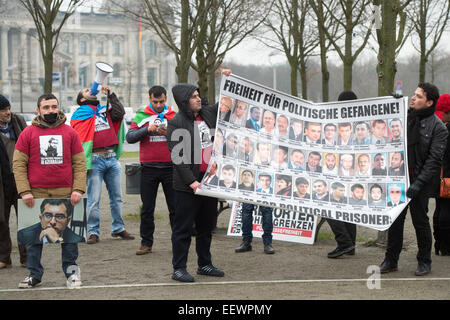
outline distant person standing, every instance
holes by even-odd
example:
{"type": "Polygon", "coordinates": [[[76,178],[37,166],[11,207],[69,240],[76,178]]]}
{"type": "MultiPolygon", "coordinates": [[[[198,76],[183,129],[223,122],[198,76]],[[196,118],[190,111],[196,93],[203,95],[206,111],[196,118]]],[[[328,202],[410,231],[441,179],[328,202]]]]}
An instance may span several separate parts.
{"type": "MultiPolygon", "coordinates": [[[[9,222],[11,207],[14,206],[17,217],[17,201],[18,197],[16,185],[12,170],[12,164],[15,145],[21,133],[27,126],[23,117],[11,112],[11,105],[7,98],[0,94],[0,269],[11,267],[11,258],[12,244],[10,234],[9,222]]],[[[26,250],[24,244],[19,244],[20,262],[22,266],[26,266],[26,250]]]]}
{"type": "MultiPolygon", "coordinates": [[[[433,227],[435,243],[434,246],[436,255],[450,256],[450,199],[436,197],[436,208],[433,217],[433,227]]],[[[436,114],[443,122],[446,126],[447,129],[450,133],[450,94],[444,94],[439,97],[436,108],[436,114]]],[[[443,177],[450,178],[450,139],[448,139],[443,164],[443,177]]]]}
{"type": "Polygon", "coordinates": [[[175,113],[170,106],[166,105],[167,99],[167,93],[164,87],[158,86],[153,86],[149,91],[149,104],[142,110],[138,111],[127,133],[126,139],[128,143],[140,143],[139,155],[142,170],[141,175],[140,191],[142,203],[140,229],[141,245],[136,252],[137,255],[143,255],[151,252],[153,246],[155,225],[154,220],[154,214],[157,194],[159,185],[162,184],[166,202],[169,213],[169,217],[171,228],[173,223],[173,217],[175,210],[175,200],[173,188],[173,173],[166,135],[168,121],[174,117],[175,113]]]}
{"type": "MultiPolygon", "coordinates": [[[[357,232],[356,224],[353,224],[337,220],[331,219],[327,219],[327,223],[328,222],[334,234],[337,244],[337,248],[327,254],[328,258],[337,258],[345,254],[350,255],[355,255],[356,232],[357,232]]],[[[356,100],[357,98],[356,94],[351,91],[344,91],[338,96],[338,101],[356,100]]],[[[347,141],[350,140],[351,129],[346,126],[341,126],[341,123],[339,126],[341,134],[340,138],[346,137],[345,141],[341,140],[342,144],[348,144],[347,141]],[[348,131],[342,129],[350,129],[349,133],[348,131]]],[[[347,166],[343,170],[351,170],[347,166]]],[[[351,164],[353,161],[353,157],[352,155],[351,164]]]]}

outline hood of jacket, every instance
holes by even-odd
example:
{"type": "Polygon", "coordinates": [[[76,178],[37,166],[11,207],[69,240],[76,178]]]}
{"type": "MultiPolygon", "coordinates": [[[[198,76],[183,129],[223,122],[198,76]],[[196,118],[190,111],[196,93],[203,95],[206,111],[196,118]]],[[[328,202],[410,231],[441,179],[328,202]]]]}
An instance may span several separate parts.
{"type": "Polygon", "coordinates": [[[173,96],[179,108],[180,112],[184,113],[185,114],[190,118],[194,119],[194,115],[189,106],[189,100],[192,95],[198,88],[197,86],[185,83],[181,83],[176,85],[172,88],[172,90],[173,96]]]}
{"type": "Polygon", "coordinates": [[[38,115],[32,120],[32,125],[34,125],[43,128],[53,128],[57,127],[66,122],[66,117],[64,113],[60,111],[59,112],[57,117],[57,121],[53,124],[50,124],[46,122],[38,115]]]}

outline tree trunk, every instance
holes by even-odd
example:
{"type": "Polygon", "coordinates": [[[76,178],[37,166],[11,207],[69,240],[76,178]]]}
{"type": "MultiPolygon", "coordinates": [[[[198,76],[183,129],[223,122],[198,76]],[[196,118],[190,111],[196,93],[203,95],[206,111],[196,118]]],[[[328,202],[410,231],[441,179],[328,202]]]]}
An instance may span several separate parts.
{"type": "Polygon", "coordinates": [[[188,75],[191,62],[191,57],[189,53],[190,49],[189,28],[189,15],[190,13],[189,0],[181,0],[181,29],[180,58],[177,65],[175,69],[178,78],[178,82],[188,82],[188,75]]]}
{"type": "Polygon", "coordinates": [[[379,49],[377,70],[378,78],[378,95],[383,96],[390,95],[394,89],[395,76],[397,71],[396,62],[396,57],[397,41],[396,36],[397,14],[394,10],[390,0],[382,0],[382,18],[381,29],[377,30],[377,33],[379,45],[379,49]]]}
{"type": "Polygon", "coordinates": [[[343,75],[343,89],[344,91],[348,91],[352,90],[352,71],[353,63],[352,59],[347,57],[344,62],[344,67],[343,65],[344,70],[343,75]]]}
{"type": "MultiPolygon", "coordinates": [[[[298,67],[298,63],[295,61],[293,61],[297,59],[290,59],[289,63],[290,67],[290,77],[291,91],[291,95],[297,97],[298,97],[298,91],[297,87],[298,81],[297,82],[298,67]]],[[[273,66],[274,68],[276,67],[274,66],[273,66]]]]}
{"type": "Polygon", "coordinates": [[[44,93],[52,93],[53,70],[53,47],[52,49],[53,41],[52,28],[50,24],[50,26],[46,26],[45,30],[46,34],[44,41],[44,50],[45,52],[43,57],[44,67],[44,93]]]}
{"type": "Polygon", "coordinates": [[[215,83],[216,75],[216,70],[211,70],[213,71],[209,72],[207,77],[208,79],[208,96],[207,94],[208,103],[211,105],[215,103],[216,101],[215,83]]]}
{"type": "Polygon", "coordinates": [[[301,62],[300,65],[300,74],[301,82],[302,94],[302,98],[306,100],[308,99],[307,86],[307,69],[306,64],[305,62],[301,62]]]}
{"type": "Polygon", "coordinates": [[[323,30],[322,31],[320,27],[319,29],[319,33],[320,51],[321,71],[322,75],[322,101],[324,102],[328,102],[329,100],[329,81],[330,75],[328,70],[326,53],[327,53],[325,42],[325,36],[323,30]]]}

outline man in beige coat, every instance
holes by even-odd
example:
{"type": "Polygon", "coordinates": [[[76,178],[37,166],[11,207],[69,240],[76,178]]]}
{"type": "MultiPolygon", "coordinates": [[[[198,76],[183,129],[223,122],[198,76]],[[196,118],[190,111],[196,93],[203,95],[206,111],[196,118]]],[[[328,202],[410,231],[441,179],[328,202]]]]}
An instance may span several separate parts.
{"type": "MultiPolygon", "coordinates": [[[[19,195],[27,206],[33,208],[35,198],[69,198],[72,206],[80,201],[86,189],[86,166],[84,152],[78,135],[71,127],[65,124],[66,119],[65,114],[59,111],[59,102],[53,94],[46,94],[39,97],[37,105],[37,115],[30,126],[23,131],[15,147],[13,162],[13,170],[19,195]],[[47,152],[49,148],[55,149],[50,153],[47,152]]],[[[19,288],[31,288],[40,284],[44,269],[40,261],[43,247],[42,243],[26,243],[28,256],[27,266],[31,274],[19,283],[19,288]]],[[[71,288],[80,286],[81,282],[76,261],[78,254],[78,248],[77,243],[62,243],[62,258],[63,270],[67,278],[67,286],[71,288]]],[[[50,220],[57,219],[56,215],[50,220]]]]}

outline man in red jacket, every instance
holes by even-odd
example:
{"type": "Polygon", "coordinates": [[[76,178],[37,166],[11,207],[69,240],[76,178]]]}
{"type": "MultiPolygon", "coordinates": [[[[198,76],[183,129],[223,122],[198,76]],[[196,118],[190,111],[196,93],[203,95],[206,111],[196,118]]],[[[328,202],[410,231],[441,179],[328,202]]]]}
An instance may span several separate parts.
{"type": "Polygon", "coordinates": [[[166,105],[167,97],[167,92],[162,86],[153,86],[149,91],[149,104],[142,110],[137,113],[126,136],[127,143],[133,143],[140,142],[140,161],[142,169],[141,176],[141,196],[142,204],[141,215],[140,234],[142,239],[140,248],[136,252],[137,255],[143,255],[151,252],[153,243],[153,236],[155,228],[154,217],[155,203],[159,185],[161,183],[163,188],[169,213],[170,223],[172,227],[175,204],[173,185],[173,179],[172,164],[166,136],[167,125],[168,121],[172,119],[175,114],[171,107],[166,105]]]}

